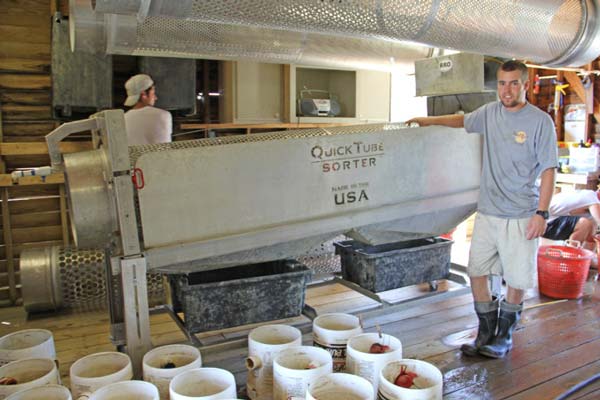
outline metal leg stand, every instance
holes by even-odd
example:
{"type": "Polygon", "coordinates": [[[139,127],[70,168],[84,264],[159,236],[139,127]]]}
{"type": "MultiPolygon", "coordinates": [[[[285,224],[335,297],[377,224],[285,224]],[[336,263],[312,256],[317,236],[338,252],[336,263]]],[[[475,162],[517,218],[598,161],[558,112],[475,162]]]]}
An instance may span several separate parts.
{"type": "Polygon", "coordinates": [[[120,278],[120,257],[114,257],[111,258],[109,252],[105,251],[106,284],[108,305],[110,321],[110,337],[111,341],[120,351],[126,343],[123,310],[123,293],[121,279],[113,279],[117,276],[120,278]]]}
{"type": "Polygon", "coordinates": [[[186,337],[191,344],[196,347],[202,347],[203,343],[192,333],[185,327],[185,323],[177,314],[173,309],[171,305],[164,305],[159,308],[163,311],[166,311],[174,322],[176,323],[179,328],[186,337]]]}
{"type": "Polygon", "coordinates": [[[121,278],[123,290],[123,304],[127,345],[127,351],[132,361],[135,377],[141,377],[141,372],[142,360],[145,353],[151,349],[149,312],[147,294],[146,269],[146,260],[142,256],[137,258],[121,259],[120,263],[121,267],[121,278]]]}

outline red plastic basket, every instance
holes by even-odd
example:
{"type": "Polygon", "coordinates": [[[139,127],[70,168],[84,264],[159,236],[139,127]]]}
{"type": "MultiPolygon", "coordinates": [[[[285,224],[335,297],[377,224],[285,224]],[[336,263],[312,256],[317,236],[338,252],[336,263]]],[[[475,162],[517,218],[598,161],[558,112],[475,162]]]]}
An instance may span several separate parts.
{"type": "Polygon", "coordinates": [[[539,292],[549,297],[563,299],[575,299],[582,296],[585,283],[587,279],[590,265],[593,253],[588,250],[566,246],[541,246],[538,251],[538,276],[539,292]]]}

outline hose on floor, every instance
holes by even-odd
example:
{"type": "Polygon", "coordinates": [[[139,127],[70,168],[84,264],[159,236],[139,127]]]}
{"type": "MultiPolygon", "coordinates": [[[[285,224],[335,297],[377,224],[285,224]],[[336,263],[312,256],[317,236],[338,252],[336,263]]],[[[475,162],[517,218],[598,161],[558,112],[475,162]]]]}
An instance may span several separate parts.
{"type": "Polygon", "coordinates": [[[599,379],[600,379],[600,373],[599,373],[579,383],[563,393],[554,399],[555,400],[564,400],[570,396],[577,391],[599,379]]]}

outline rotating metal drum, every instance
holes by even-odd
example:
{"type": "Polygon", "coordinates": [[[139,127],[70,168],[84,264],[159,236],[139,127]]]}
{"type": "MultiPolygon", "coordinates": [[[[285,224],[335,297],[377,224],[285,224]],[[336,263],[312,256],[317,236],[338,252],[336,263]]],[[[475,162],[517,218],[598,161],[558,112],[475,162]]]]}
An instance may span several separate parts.
{"type": "MultiPolygon", "coordinates": [[[[20,262],[21,280],[24,306],[27,312],[38,312],[68,308],[77,310],[100,309],[105,308],[107,301],[106,268],[104,260],[104,252],[100,250],[77,250],[55,246],[25,250],[21,253],[20,262]]],[[[147,275],[149,301],[153,304],[160,304],[164,296],[161,274],[151,273],[147,275]]]]}
{"type": "Polygon", "coordinates": [[[106,153],[101,149],[64,155],[65,171],[66,176],[65,183],[68,194],[69,210],[73,237],[78,248],[94,248],[108,244],[112,234],[116,230],[117,222],[110,198],[109,187],[106,183],[104,173],[107,167],[106,153]]]}

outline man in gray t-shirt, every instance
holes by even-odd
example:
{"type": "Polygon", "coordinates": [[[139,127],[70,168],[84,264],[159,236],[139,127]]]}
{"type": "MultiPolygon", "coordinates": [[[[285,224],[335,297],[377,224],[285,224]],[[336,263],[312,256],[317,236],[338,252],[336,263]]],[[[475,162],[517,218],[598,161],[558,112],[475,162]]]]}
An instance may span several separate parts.
{"type": "Polygon", "coordinates": [[[536,273],[538,238],[545,232],[549,206],[554,188],[555,170],[558,165],[556,137],[554,126],[549,115],[528,103],[525,97],[529,84],[527,67],[519,61],[508,61],[501,66],[497,73],[499,101],[481,107],[470,114],[420,118],[410,120],[423,126],[440,125],[465,128],[468,132],[482,134],[484,139],[483,166],[477,216],[473,233],[468,269],[479,326],[476,342],[462,345],[461,349],[466,356],[480,354],[495,358],[502,358],[512,349],[512,333],[520,317],[525,289],[533,286],[536,273]],[[507,292],[504,300],[492,298],[488,283],[489,275],[502,275],[507,284],[507,292]],[[539,187],[536,183],[541,176],[539,187]]]}

